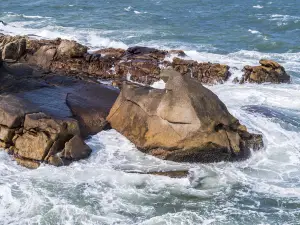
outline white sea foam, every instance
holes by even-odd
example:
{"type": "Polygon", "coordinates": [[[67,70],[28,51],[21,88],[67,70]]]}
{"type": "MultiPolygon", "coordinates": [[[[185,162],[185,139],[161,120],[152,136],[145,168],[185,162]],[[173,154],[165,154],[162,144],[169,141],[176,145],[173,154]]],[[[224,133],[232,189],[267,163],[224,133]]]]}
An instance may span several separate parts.
{"type": "Polygon", "coordinates": [[[126,7],[128,8],[124,8],[124,10],[129,12],[130,11],[133,9],[131,6],[126,7]]]}
{"type": "MultiPolygon", "coordinates": [[[[251,113],[242,107],[251,105],[282,109],[299,115],[300,103],[300,81],[294,77],[294,83],[276,85],[272,84],[262,85],[251,84],[241,85],[234,85],[229,82],[222,85],[208,86],[225,104],[231,113],[253,132],[261,132],[264,137],[265,149],[254,153],[250,159],[235,163],[225,162],[203,165],[163,161],[140,152],[123,136],[113,130],[100,132],[86,142],[94,149],[91,157],[72,164],[68,167],[56,168],[45,164],[36,170],[28,170],[17,165],[8,154],[0,151],[0,223],[16,225],[21,224],[141,224],[244,224],[246,220],[254,224],[269,224],[277,218],[290,218],[290,221],[298,221],[300,213],[295,206],[300,204],[300,190],[297,185],[300,181],[300,128],[290,124],[281,122],[281,118],[269,118],[258,113],[251,113]],[[141,174],[125,173],[131,171],[142,172],[164,170],[188,170],[195,174],[195,179],[190,180],[186,178],[179,179],[141,174]],[[266,208],[258,212],[263,204],[266,208]],[[293,129],[287,129],[286,126],[294,126],[293,129]]],[[[241,50],[227,55],[193,51],[183,46],[188,58],[202,62],[224,63],[230,65],[234,76],[242,76],[242,68],[246,65],[257,65],[261,58],[273,59],[281,63],[288,72],[300,73],[300,53],[265,53],[241,50]]],[[[61,27],[46,27],[41,30],[21,27],[20,23],[16,22],[6,26],[0,25],[1,32],[13,34],[35,34],[43,38],[54,38],[60,36],[77,40],[93,48],[106,47],[128,47],[122,42],[105,38],[104,31],[90,31],[61,27]]],[[[157,88],[164,88],[163,80],[153,84],[157,88]]]]}
{"type": "Polygon", "coordinates": [[[284,15],[278,14],[275,14],[271,15],[269,19],[271,21],[275,21],[278,27],[279,26],[285,26],[289,24],[290,23],[299,23],[300,21],[300,17],[298,16],[284,15]]]}
{"type": "MultiPolygon", "coordinates": [[[[160,224],[192,224],[196,222],[201,224],[228,223],[232,222],[227,216],[226,210],[231,210],[236,201],[244,201],[254,196],[248,190],[254,191],[255,197],[259,203],[259,197],[272,199],[281,198],[300,198],[299,188],[285,187],[290,179],[300,181],[299,169],[300,161],[300,133],[295,131],[288,131],[271,119],[242,110],[242,106],[253,105],[276,106],[299,109],[299,103],[294,100],[300,98],[299,85],[233,85],[227,84],[208,87],[224,101],[231,113],[238,118],[252,131],[262,132],[266,145],[265,149],[255,153],[249,160],[237,163],[220,163],[204,165],[185,164],[163,161],[140,152],[124,137],[113,130],[101,132],[86,142],[93,148],[93,153],[89,159],[74,163],[68,167],[58,168],[47,166],[43,166],[36,170],[27,170],[16,165],[6,153],[0,151],[0,217],[11,224],[18,224],[21,216],[27,224],[40,223],[50,220],[60,224],[73,224],[80,220],[82,224],[160,224]],[[141,172],[163,170],[183,170],[188,169],[195,171],[196,176],[208,176],[199,185],[190,183],[187,178],[177,179],[148,175],[126,173],[122,171],[137,171],[141,172]],[[227,199],[226,197],[234,194],[234,198],[227,199]],[[224,199],[224,204],[216,204],[221,200],[224,199]],[[163,208],[165,213],[160,213],[163,208]]],[[[235,208],[235,213],[242,213],[244,218],[267,223],[269,214],[261,212],[261,217],[257,218],[246,210],[235,208]]],[[[272,216],[276,216],[281,207],[276,204],[272,206],[276,211],[272,216]]]]}
{"type": "Polygon", "coordinates": [[[20,17],[24,18],[37,19],[51,19],[52,17],[41,16],[37,15],[31,15],[17,14],[10,12],[8,12],[7,15],[7,17],[20,17]]]}
{"type": "Polygon", "coordinates": [[[154,88],[159,89],[165,89],[165,87],[166,83],[162,80],[160,80],[155,82],[152,84],[153,89],[154,88]]]}
{"type": "Polygon", "coordinates": [[[264,8],[264,7],[260,5],[256,5],[254,6],[253,7],[253,8],[260,9],[264,8]]]}
{"type": "Polygon", "coordinates": [[[263,53],[255,51],[240,50],[240,51],[224,55],[217,54],[204,52],[192,51],[185,51],[189,58],[201,62],[208,62],[226,64],[230,66],[232,69],[233,74],[232,78],[236,76],[239,77],[242,75],[241,71],[245,65],[258,65],[259,59],[271,59],[277,61],[286,68],[287,71],[290,71],[300,73],[300,53],[263,53]]]}
{"type": "Polygon", "coordinates": [[[253,30],[249,29],[248,31],[253,34],[260,34],[260,32],[256,30],[253,30]]]}

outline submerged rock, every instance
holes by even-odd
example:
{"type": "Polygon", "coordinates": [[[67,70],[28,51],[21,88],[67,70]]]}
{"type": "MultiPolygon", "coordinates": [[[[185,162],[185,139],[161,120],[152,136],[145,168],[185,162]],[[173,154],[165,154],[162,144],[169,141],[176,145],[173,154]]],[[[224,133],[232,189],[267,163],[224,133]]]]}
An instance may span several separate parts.
{"type": "Polygon", "coordinates": [[[266,82],[275,83],[286,83],[290,82],[290,77],[282,66],[276,62],[275,61],[262,59],[258,62],[262,65],[258,66],[245,66],[243,70],[244,74],[240,83],[248,82],[251,83],[262,83],[266,82]]]}
{"type": "Polygon", "coordinates": [[[162,159],[180,162],[216,162],[224,160],[239,160],[248,157],[250,152],[250,148],[257,150],[263,146],[262,137],[263,136],[249,133],[245,126],[241,125],[238,120],[231,115],[224,104],[220,101],[218,97],[209,90],[202,86],[200,82],[192,78],[188,75],[184,76],[173,70],[165,70],[159,75],[162,79],[167,80],[166,87],[164,90],[155,89],[130,83],[124,83],[122,89],[121,93],[110,112],[107,118],[112,127],[132,141],[141,151],[158,157],[162,159]]]}

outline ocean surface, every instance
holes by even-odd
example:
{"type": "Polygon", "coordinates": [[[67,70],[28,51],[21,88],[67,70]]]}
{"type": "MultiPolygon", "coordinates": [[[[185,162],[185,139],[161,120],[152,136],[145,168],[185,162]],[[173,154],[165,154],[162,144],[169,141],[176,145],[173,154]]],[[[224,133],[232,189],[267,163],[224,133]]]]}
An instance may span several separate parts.
{"type": "Polygon", "coordinates": [[[246,65],[257,65],[260,58],[272,59],[281,63],[292,77],[292,84],[234,85],[230,80],[223,85],[208,86],[226,105],[231,113],[235,116],[253,132],[263,133],[265,149],[253,153],[250,159],[239,163],[191,164],[181,164],[164,161],[142,154],[124,137],[113,130],[102,132],[90,138],[87,142],[94,150],[89,159],[74,163],[68,167],[56,168],[45,164],[36,170],[30,170],[20,167],[4,151],[0,152],[0,225],[52,224],[149,225],[191,225],[195,224],[230,225],[268,225],[300,225],[300,0],[272,0],[268,1],[244,0],[141,0],[137,1],[65,0],[0,0],[0,17],[7,25],[0,24],[0,33],[28,35],[38,38],[54,38],[59,37],[77,40],[92,50],[107,47],[126,47],[140,45],[165,49],[183,49],[192,60],[226,63],[231,66],[232,77],[242,75],[241,69],[246,65]],[[124,173],[129,170],[142,171],[154,171],[155,170],[188,169],[194,174],[193,178],[177,179],[148,175],[124,173]]]}

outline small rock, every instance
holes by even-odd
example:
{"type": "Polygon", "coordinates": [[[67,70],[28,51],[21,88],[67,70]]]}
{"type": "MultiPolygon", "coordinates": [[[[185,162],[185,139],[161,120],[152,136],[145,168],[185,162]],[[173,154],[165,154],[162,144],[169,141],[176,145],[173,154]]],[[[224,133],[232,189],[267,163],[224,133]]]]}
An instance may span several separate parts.
{"type": "Polygon", "coordinates": [[[82,138],[77,135],[65,144],[65,148],[62,154],[62,157],[67,158],[65,159],[78,160],[83,159],[89,157],[92,151],[90,147],[82,140],[82,138]]]}
{"type": "Polygon", "coordinates": [[[59,167],[64,165],[64,162],[63,161],[59,156],[55,155],[53,156],[52,156],[48,159],[48,163],[51,165],[59,167]]]}
{"type": "Polygon", "coordinates": [[[243,79],[239,82],[242,83],[246,82],[253,83],[263,83],[267,82],[274,83],[286,83],[290,82],[290,77],[286,72],[284,68],[279,63],[275,62],[275,61],[262,59],[260,62],[261,66],[245,66],[243,70],[244,72],[243,79]]]}

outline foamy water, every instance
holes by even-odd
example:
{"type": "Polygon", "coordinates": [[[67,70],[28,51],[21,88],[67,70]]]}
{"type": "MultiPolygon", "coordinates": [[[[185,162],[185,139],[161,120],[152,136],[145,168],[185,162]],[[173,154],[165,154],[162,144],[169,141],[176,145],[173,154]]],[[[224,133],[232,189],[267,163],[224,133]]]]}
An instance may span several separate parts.
{"type": "MultiPolygon", "coordinates": [[[[135,45],[141,45],[166,49],[176,48],[186,50],[189,59],[200,61],[229,64],[233,76],[223,85],[208,86],[226,105],[231,113],[247,126],[251,132],[263,133],[265,148],[252,154],[251,158],[243,162],[231,163],[224,162],[204,165],[175,163],[161,160],[141,153],[124,137],[113,130],[102,132],[86,141],[93,148],[91,158],[60,168],[44,165],[36,170],[29,170],[19,166],[4,152],[0,152],[0,225],[13,224],[108,224],[164,225],[191,224],[244,224],[299,224],[300,216],[300,57],[296,42],[298,17],[291,8],[297,9],[297,3],[286,2],[277,8],[278,2],[252,2],[246,6],[231,3],[225,8],[237,13],[241,9],[240,24],[235,24],[234,13],[221,13],[220,20],[214,11],[218,4],[213,3],[201,4],[200,8],[189,0],[189,7],[182,7],[182,1],[177,4],[176,16],[191,25],[180,29],[172,18],[173,12],[164,10],[167,3],[161,1],[136,3],[114,3],[114,9],[107,5],[90,7],[90,2],[85,6],[76,1],[60,3],[55,6],[47,5],[39,9],[38,4],[49,4],[45,1],[24,3],[24,8],[37,7],[37,11],[17,9],[18,1],[13,0],[3,4],[3,12],[0,7],[0,19],[8,23],[7,27],[0,23],[0,32],[8,34],[25,34],[40,38],[52,39],[58,37],[76,40],[90,47],[90,50],[107,47],[118,47],[125,48],[135,45]],[[233,77],[242,77],[242,68],[246,65],[257,65],[261,58],[273,59],[283,65],[292,77],[292,84],[270,84],[259,85],[253,84],[237,85],[232,83],[233,77]],[[129,173],[133,171],[142,172],[173,169],[178,170],[188,169],[194,176],[190,178],[175,179],[166,177],[129,173]],[[88,16],[78,19],[83,23],[72,24],[73,13],[77,10],[83,13],[97,10],[101,18],[89,20],[88,16]],[[105,28],[108,18],[120,17],[126,20],[126,25],[120,20],[114,20],[105,28]],[[197,18],[201,21],[210,21],[211,30],[204,24],[194,24],[197,18]],[[230,28],[223,23],[224,15],[231,24],[230,28]],[[219,23],[223,25],[220,34],[215,26],[219,23]],[[249,15],[243,17],[249,9],[249,15]],[[64,15],[55,13],[63,11],[64,15]],[[208,11],[201,11],[202,7],[208,11]],[[135,23],[128,23],[129,19],[135,23]],[[153,10],[149,4],[153,4],[153,10]]],[[[155,84],[155,88],[162,88],[164,84],[161,80],[155,84]]]]}
{"type": "Polygon", "coordinates": [[[125,138],[114,130],[102,132],[94,136],[86,142],[93,148],[93,154],[89,159],[74,163],[68,167],[57,168],[46,165],[34,170],[25,169],[19,166],[4,152],[0,152],[0,217],[4,224],[19,224],[21,218],[24,224],[275,224],[279,220],[283,220],[288,224],[296,224],[300,215],[299,207],[300,203],[300,122],[299,117],[295,119],[296,125],[298,120],[298,126],[289,126],[285,127],[284,118],[268,118],[259,114],[251,113],[241,108],[251,105],[261,105],[271,107],[288,109],[299,115],[299,101],[294,100],[300,97],[299,85],[235,85],[227,84],[210,87],[225,103],[233,115],[254,132],[261,132],[264,136],[266,148],[253,154],[249,160],[237,163],[220,163],[203,165],[189,164],[181,164],[164,161],[142,154],[125,138]],[[177,179],[148,175],[126,173],[123,171],[137,171],[141,172],[173,169],[177,170],[189,169],[196,174],[195,179],[190,182],[188,178],[177,179]],[[199,183],[196,178],[203,178],[199,183]],[[280,106],[278,102],[285,102],[280,106]]]}

